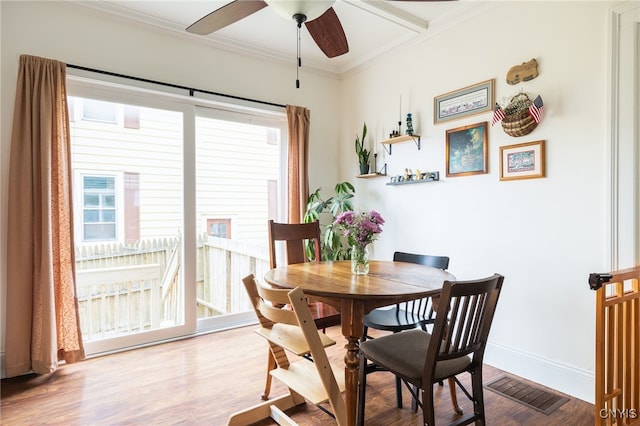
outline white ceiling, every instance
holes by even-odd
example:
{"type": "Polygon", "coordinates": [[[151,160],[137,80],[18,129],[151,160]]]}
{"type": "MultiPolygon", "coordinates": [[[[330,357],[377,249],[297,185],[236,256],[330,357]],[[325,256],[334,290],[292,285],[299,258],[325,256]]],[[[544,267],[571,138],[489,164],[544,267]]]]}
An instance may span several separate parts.
{"type": "MultiPolygon", "coordinates": [[[[308,32],[303,27],[301,39],[301,55],[303,67],[308,67],[339,75],[405,43],[412,42],[432,35],[452,24],[468,18],[484,7],[486,3],[475,0],[441,1],[337,0],[333,7],[343,26],[349,45],[349,53],[335,58],[327,58],[315,44],[308,32]]],[[[297,30],[295,22],[284,19],[268,6],[257,12],[208,36],[193,35],[186,32],[185,28],[209,13],[227,4],[231,0],[159,1],[98,0],[76,2],[100,11],[172,31],[176,36],[189,37],[214,44],[219,48],[238,51],[284,61],[295,64],[296,58],[297,30]]]]}

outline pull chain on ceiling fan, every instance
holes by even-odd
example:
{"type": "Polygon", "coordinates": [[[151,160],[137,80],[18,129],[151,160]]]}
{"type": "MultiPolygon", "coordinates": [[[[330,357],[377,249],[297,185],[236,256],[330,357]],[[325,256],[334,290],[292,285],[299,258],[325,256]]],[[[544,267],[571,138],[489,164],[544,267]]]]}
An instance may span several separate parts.
{"type": "MultiPolygon", "coordinates": [[[[301,32],[302,24],[308,21],[313,21],[323,16],[335,2],[334,0],[263,0],[270,6],[280,15],[286,19],[293,19],[297,24],[297,57],[296,80],[296,88],[300,88],[299,71],[302,65],[301,56],[301,32]]],[[[321,46],[322,42],[315,41],[330,58],[331,49],[328,54],[321,46]]],[[[348,47],[345,49],[348,51],[348,47]]]]}
{"type": "Polygon", "coordinates": [[[302,14],[297,14],[293,16],[297,23],[297,58],[296,81],[296,88],[300,88],[299,75],[299,70],[302,65],[301,62],[301,29],[302,23],[306,21],[306,16],[302,14]]]}

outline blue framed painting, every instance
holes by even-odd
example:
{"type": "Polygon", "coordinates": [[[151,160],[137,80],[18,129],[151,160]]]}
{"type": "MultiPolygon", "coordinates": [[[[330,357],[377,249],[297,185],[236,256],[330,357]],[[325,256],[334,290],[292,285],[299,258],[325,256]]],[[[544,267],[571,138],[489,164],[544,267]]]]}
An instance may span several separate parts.
{"type": "Polygon", "coordinates": [[[488,173],[488,145],[487,122],[483,122],[452,129],[446,131],[446,177],[463,176],[488,173]]]}

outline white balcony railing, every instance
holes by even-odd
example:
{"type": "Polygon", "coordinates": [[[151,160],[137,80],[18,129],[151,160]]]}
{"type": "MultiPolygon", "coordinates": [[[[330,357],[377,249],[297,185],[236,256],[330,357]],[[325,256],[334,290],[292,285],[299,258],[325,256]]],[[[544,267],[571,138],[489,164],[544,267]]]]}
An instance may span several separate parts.
{"type": "MultiPolygon", "coordinates": [[[[141,242],[135,245],[103,245],[78,249],[76,255],[76,282],[79,304],[80,321],[84,340],[91,341],[160,328],[178,323],[182,313],[183,287],[181,269],[180,240],[176,238],[141,242]]],[[[251,273],[261,277],[269,267],[267,247],[250,243],[218,238],[203,238],[198,242],[196,290],[198,318],[248,311],[251,307],[241,284],[241,277],[251,273]]]]}
{"type": "Polygon", "coordinates": [[[92,340],[141,331],[160,327],[161,317],[161,267],[157,264],[81,270],[76,272],[76,279],[82,330],[85,339],[92,340]]]}

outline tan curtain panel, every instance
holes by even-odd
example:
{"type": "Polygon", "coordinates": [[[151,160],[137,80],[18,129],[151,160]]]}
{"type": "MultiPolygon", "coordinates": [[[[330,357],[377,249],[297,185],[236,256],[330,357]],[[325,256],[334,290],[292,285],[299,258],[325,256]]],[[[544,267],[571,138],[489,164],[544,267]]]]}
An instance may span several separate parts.
{"type": "Polygon", "coordinates": [[[307,108],[288,105],[286,107],[288,122],[288,132],[289,136],[288,153],[288,223],[301,223],[306,209],[306,205],[309,194],[308,173],[308,154],[309,138],[310,112],[307,108]]]}
{"type": "Polygon", "coordinates": [[[24,55],[20,59],[15,101],[10,160],[7,259],[7,313],[5,355],[6,376],[11,377],[32,371],[41,374],[55,371],[61,358],[70,363],[85,358],[79,325],[75,287],[75,265],[73,241],[70,142],[69,120],[66,93],[66,65],[57,61],[24,55]]]}

